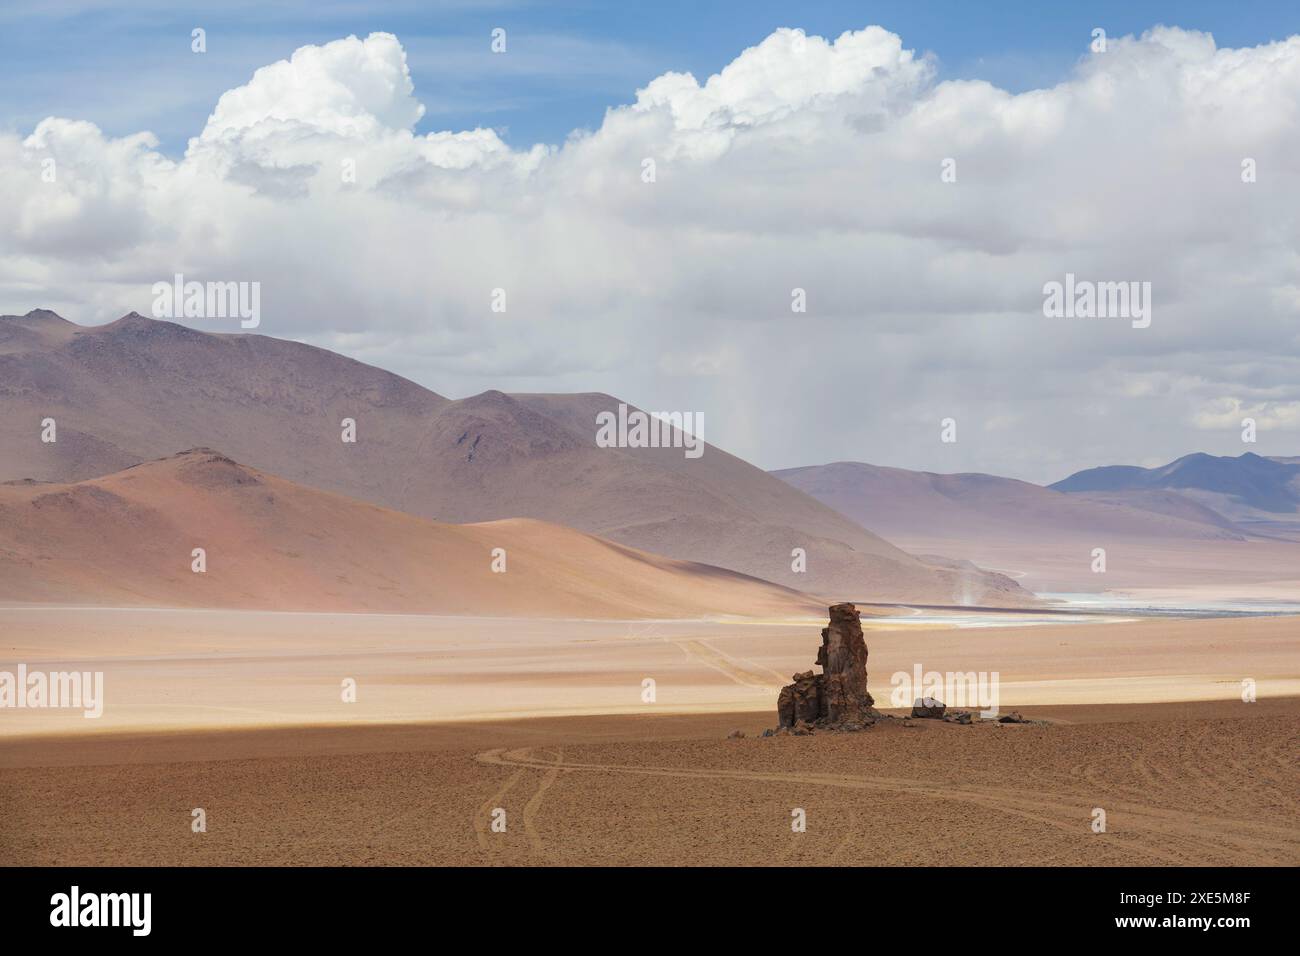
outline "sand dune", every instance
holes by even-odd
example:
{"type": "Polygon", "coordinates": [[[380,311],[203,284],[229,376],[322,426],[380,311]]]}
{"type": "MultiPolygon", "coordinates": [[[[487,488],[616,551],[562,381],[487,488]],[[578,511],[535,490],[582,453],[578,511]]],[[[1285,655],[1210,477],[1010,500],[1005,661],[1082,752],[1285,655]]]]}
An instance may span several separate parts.
{"type": "Polygon", "coordinates": [[[1017,604],[1031,599],[1011,579],[969,567],[959,569],[918,559],[814,499],[713,446],[689,460],[680,448],[597,448],[595,412],[618,409],[619,399],[605,395],[508,395],[494,390],[455,402],[399,377],[320,349],[258,335],[210,334],[133,314],[109,325],[85,329],[48,312],[0,318],[0,441],[6,449],[0,480],[27,478],[64,481],[100,476],[189,447],[217,447],[234,459],[299,483],[425,517],[460,523],[523,517],[563,524],[655,553],[725,567],[800,590],[854,598],[948,603],[1017,604]],[[42,444],[38,424],[47,415],[58,422],[58,442],[42,444]],[[340,441],[340,422],[347,417],[357,421],[357,444],[340,441]],[[796,547],[807,554],[806,571],[793,568],[796,547]]]}
{"type": "Polygon", "coordinates": [[[13,483],[0,486],[0,601],[335,611],[373,610],[454,614],[605,617],[789,614],[818,606],[801,594],[718,568],[661,557],[558,526],[522,518],[462,526],[439,523],[308,488],[244,466],[212,451],[196,450],[76,484],[13,483]],[[192,550],[206,551],[206,572],[192,571],[192,550]],[[505,573],[493,571],[494,549],[504,549],[505,573]]]}

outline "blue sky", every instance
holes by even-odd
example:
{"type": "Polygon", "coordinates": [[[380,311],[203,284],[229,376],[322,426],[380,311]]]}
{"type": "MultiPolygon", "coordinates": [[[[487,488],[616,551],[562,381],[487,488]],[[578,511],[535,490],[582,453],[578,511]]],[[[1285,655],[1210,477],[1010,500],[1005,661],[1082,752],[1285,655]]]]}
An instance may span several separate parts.
{"type": "Polygon", "coordinates": [[[982,78],[1015,92],[1054,84],[1066,75],[1099,25],[1114,37],[1166,22],[1214,33],[1219,46],[1252,46],[1300,31],[1300,6],[1271,0],[1071,3],[1028,0],[980,4],[965,0],[748,2],[540,3],[454,0],[414,2],[166,3],[147,0],[123,5],[84,0],[13,0],[0,9],[0,128],[24,134],[48,114],[93,121],[113,136],[151,129],[173,156],[199,131],[221,92],[244,83],[257,67],[287,57],[298,46],[379,30],[394,32],[406,47],[418,97],[428,109],[418,131],[496,127],[513,146],[561,142],[572,129],[598,127],[606,107],[632,101],[635,89],[668,70],[691,71],[701,80],[782,25],[829,37],[874,23],[900,34],[908,47],[936,56],[942,78],[982,78]],[[508,30],[508,56],[489,54],[489,33],[496,26],[508,30]],[[200,57],[189,52],[190,30],[197,25],[208,31],[208,52],[200,57]]]}

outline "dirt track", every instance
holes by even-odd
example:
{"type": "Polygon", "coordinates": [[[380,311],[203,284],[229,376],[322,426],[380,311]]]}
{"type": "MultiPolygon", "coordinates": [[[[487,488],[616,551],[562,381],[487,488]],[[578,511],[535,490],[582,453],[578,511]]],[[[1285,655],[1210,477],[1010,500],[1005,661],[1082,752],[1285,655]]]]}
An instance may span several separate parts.
{"type": "Polygon", "coordinates": [[[1034,712],[1053,721],[1051,726],[880,725],[862,734],[726,740],[733,727],[752,734],[773,722],[766,714],[535,720],[464,725],[333,728],[32,741],[6,747],[0,778],[0,859],[7,863],[514,864],[849,863],[875,865],[967,864],[1297,864],[1300,860],[1297,754],[1300,700],[1258,702],[1058,707],[1034,712]],[[190,810],[202,806],[208,814],[208,833],[191,833],[190,810]],[[806,810],[807,831],[791,832],[791,810],[806,810]],[[1107,811],[1107,833],[1090,829],[1096,806],[1107,811]],[[506,832],[489,826],[496,807],[506,810],[506,832]]]}

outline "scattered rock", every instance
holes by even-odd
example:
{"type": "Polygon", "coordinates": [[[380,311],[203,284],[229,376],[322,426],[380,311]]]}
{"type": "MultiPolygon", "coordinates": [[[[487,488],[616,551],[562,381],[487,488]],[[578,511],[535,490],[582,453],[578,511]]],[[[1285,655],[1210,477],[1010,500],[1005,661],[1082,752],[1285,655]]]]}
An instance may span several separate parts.
{"type": "Polygon", "coordinates": [[[929,718],[934,719],[943,718],[946,710],[946,704],[934,698],[926,697],[916,699],[910,714],[911,718],[929,718]]]}
{"type": "Polygon", "coordinates": [[[972,722],[972,714],[964,711],[956,711],[945,715],[941,718],[946,722],[956,723],[969,726],[972,722]]]}
{"type": "Polygon", "coordinates": [[[810,671],[793,674],[793,683],[784,687],[778,697],[778,726],[800,735],[812,733],[815,729],[853,731],[872,725],[880,715],[874,708],[874,700],[867,689],[867,649],[860,624],[860,613],[852,603],[841,603],[829,607],[829,625],[822,630],[822,643],[815,662],[823,668],[821,675],[810,671]]]}

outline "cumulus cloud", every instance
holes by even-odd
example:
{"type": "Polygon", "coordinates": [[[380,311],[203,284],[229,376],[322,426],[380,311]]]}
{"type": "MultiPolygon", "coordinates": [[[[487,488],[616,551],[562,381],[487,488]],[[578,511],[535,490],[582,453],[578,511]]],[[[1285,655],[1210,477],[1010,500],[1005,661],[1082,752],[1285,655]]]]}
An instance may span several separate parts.
{"type": "Polygon", "coordinates": [[[902,47],[901,38],[876,26],[857,32],[847,32],[833,42],[795,30],[778,30],[701,85],[690,74],[666,73],[639,90],[631,111],[633,124],[644,114],[664,111],[670,119],[667,155],[713,159],[725,152],[739,132],[778,123],[804,111],[814,115],[835,110],[838,101],[853,97],[862,109],[881,109],[915,94],[931,76],[930,67],[902,47]]]}
{"type": "Polygon", "coordinates": [[[882,28],[870,27],[831,40],[780,29],[708,79],[666,72],[561,145],[512,146],[490,128],[415,134],[423,112],[398,38],[383,33],[303,48],[223,95],[182,158],[163,157],[148,132],[113,140],[86,121],[48,118],[26,137],[0,135],[0,210],[14,226],[0,235],[4,311],[50,305],[83,322],[148,308],[150,284],[170,275],[262,282],[262,332],[312,341],[394,369],[453,397],[487,389],[611,391],[646,407],[705,411],[716,442],[769,468],[847,458],[939,470],[984,470],[1052,481],[1073,468],[1202,450],[1239,453],[1239,411],[1261,408],[1259,452],[1291,455],[1300,436],[1296,274],[1300,159],[1300,37],[1248,49],[1219,49],[1209,35],[1167,27],[1112,41],[1106,54],[1085,55],[1061,85],[1015,94],[981,81],[937,81],[937,65],[882,28]],[[1154,306],[1150,329],[1108,319],[1045,319],[1041,288],[1068,273],[1098,281],[1151,281],[1154,306]],[[957,444],[939,442],[939,419],[958,418],[957,444]],[[793,289],[805,290],[807,313],[791,312],[793,289]],[[494,289],[506,290],[507,312],[491,311],[494,289]]]}
{"type": "Polygon", "coordinates": [[[424,108],[415,98],[405,55],[395,35],[375,33],[364,41],[351,37],[319,46],[300,47],[291,58],[257,70],[248,84],[222,94],[200,137],[201,142],[212,142],[261,130],[268,134],[284,126],[301,127],[307,131],[363,140],[396,130],[411,128],[424,114],[424,108]]]}
{"type": "Polygon", "coordinates": [[[514,154],[492,129],[433,133],[419,138],[411,132],[426,110],[416,98],[404,51],[395,35],[376,33],[363,40],[353,37],[298,49],[290,58],[257,70],[249,82],[222,95],[200,135],[189,142],[187,161],[219,177],[233,169],[261,168],[271,173],[286,169],[322,169],[332,160],[337,171],[344,159],[358,165],[362,183],[372,186],[411,167],[458,170],[513,162],[523,169],[534,168],[539,153],[514,154]]]}

